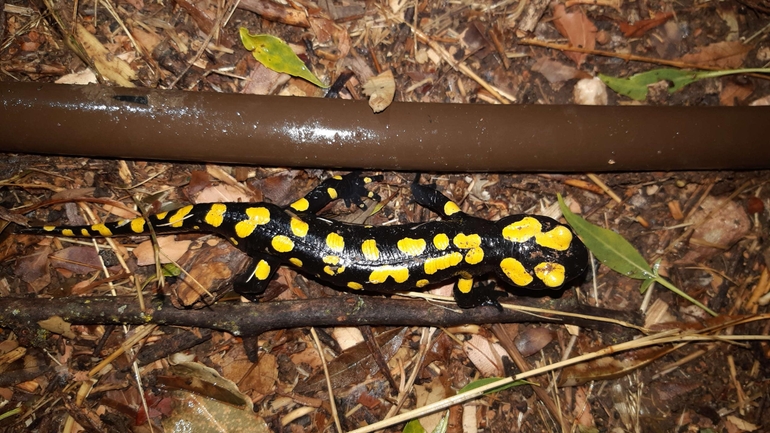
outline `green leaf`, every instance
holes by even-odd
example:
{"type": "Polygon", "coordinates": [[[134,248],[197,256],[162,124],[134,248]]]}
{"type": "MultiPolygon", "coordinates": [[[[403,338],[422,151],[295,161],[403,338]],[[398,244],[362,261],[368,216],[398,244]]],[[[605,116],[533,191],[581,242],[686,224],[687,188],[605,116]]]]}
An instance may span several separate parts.
{"type": "Polygon", "coordinates": [[[320,81],[305,65],[286,43],[280,39],[271,35],[264,34],[256,35],[251,35],[246,28],[240,27],[239,32],[242,43],[247,50],[252,51],[254,58],[265,66],[274,71],[281,73],[286,73],[293,76],[302,78],[320,87],[325,88],[329,87],[320,81]]]}
{"type": "MultiPolygon", "coordinates": [[[[485,378],[476,380],[468,384],[459,390],[458,393],[459,394],[470,391],[488,384],[496,382],[504,379],[505,378],[494,377],[489,378],[485,378]]],[[[512,387],[519,386],[529,383],[529,382],[522,380],[518,380],[491,390],[484,394],[489,394],[499,392],[512,387]]]]}
{"type": "Polygon", "coordinates": [[[644,294],[655,281],[655,279],[647,279],[642,282],[642,283],[639,290],[640,290],[640,293],[644,294]]]}
{"type": "Polygon", "coordinates": [[[566,220],[580,237],[588,248],[600,261],[613,270],[632,278],[639,279],[649,279],[654,278],[653,271],[638,251],[626,240],[620,235],[610,230],[596,226],[570,211],[559,194],[558,199],[561,210],[566,220]]]}
{"type": "Polygon", "coordinates": [[[639,73],[627,78],[621,78],[608,76],[603,74],[599,74],[599,78],[609,87],[619,94],[626,96],[639,101],[646,99],[648,92],[648,86],[661,81],[667,81],[671,84],[668,90],[671,94],[690,84],[701,79],[718,77],[733,74],[758,73],[770,73],[770,68],[749,68],[730,70],[706,71],[697,71],[669,68],[661,68],[639,73]]]}
{"type": "Polygon", "coordinates": [[[178,277],[182,272],[180,268],[174,264],[172,263],[162,264],[162,271],[164,276],[167,277],[178,277]]]}
{"type": "Polygon", "coordinates": [[[632,278],[645,280],[641,286],[642,293],[648,289],[653,281],[663,286],[714,316],[718,314],[698,301],[691,297],[659,275],[657,269],[660,262],[656,263],[654,270],[650,267],[638,251],[620,235],[610,230],[605,229],[592,224],[581,217],[572,213],[566,205],[561,195],[557,194],[558,201],[562,212],[567,221],[581,238],[591,252],[603,263],[615,271],[632,278]]]}
{"type": "Polygon", "coordinates": [[[403,433],[425,433],[425,431],[418,419],[413,419],[406,424],[404,428],[403,433]]]}

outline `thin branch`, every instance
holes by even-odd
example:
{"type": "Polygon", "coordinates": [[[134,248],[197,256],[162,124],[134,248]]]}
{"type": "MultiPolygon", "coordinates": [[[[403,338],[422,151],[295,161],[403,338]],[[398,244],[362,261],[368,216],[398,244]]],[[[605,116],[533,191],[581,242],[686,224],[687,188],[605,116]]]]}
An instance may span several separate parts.
{"type": "MultiPolygon", "coordinates": [[[[491,306],[464,310],[454,309],[422,301],[391,299],[375,296],[353,296],[347,295],[318,299],[256,303],[219,303],[200,310],[176,309],[169,300],[153,302],[145,312],[139,308],[133,297],[74,297],[50,299],[30,298],[0,298],[0,327],[29,329],[29,326],[52,316],[58,316],[72,324],[151,324],[175,326],[189,326],[220,330],[243,336],[256,336],[271,330],[301,327],[324,326],[393,325],[426,326],[454,326],[464,324],[527,322],[537,321],[574,324],[626,336],[637,335],[637,331],[606,323],[570,316],[534,316],[528,312],[506,310],[501,312],[491,306]]],[[[641,319],[633,314],[576,304],[575,297],[567,296],[558,299],[516,297],[517,306],[548,307],[562,311],[602,317],[612,316],[627,322],[638,323],[641,319]]]]}

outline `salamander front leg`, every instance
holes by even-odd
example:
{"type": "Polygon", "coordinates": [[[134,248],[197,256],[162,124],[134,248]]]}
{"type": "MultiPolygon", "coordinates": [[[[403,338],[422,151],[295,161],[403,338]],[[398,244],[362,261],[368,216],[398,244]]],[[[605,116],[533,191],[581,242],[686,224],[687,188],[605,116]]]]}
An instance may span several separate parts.
{"type": "Polygon", "coordinates": [[[281,264],[280,260],[271,256],[263,255],[258,255],[253,257],[251,262],[244,273],[240,274],[233,282],[233,288],[235,292],[255,303],[261,294],[263,294],[275,272],[281,264]]]}
{"type": "Polygon", "coordinates": [[[454,286],[453,293],[455,300],[460,307],[464,309],[488,305],[493,306],[502,312],[503,308],[497,298],[505,295],[505,292],[494,290],[495,284],[490,282],[488,283],[479,283],[474,287],[473,279],[460,277],[454,286]]]}
{"type": "Polygon", "coordinates": [[[342,176],[336,176],[326,179],[319,185],[302,198],[288,205],[293,211],[301,213],[316,213],[333,201],[338,199],[342,199],[348,207],[352,203],[362,209],[366,208],[361,197],[368,197],[378,202],[380,199],[379,195],[366,189],[367,184],[384,179],[381,175],[373,176],[362,176],[360,171],[355,171],[342,176]]]}
{"type": "Polygon", "coordinates": [[[411,186],[411,190],[414,200],[420,205],[432,211],[446,219],[459,218],[465,215],[461,210],[459,206],[443,194],[436,189],[419,183],[420,177],[418,173],[415,179],[411,186]]]}

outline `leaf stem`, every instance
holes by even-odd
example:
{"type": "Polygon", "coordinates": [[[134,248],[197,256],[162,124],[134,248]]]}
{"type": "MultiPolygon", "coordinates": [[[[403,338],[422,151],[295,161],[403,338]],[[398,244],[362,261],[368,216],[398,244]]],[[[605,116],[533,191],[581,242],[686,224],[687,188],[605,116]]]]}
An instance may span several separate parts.
{"type": "Polygon", "coordinates": [[[718,314],[690,296],[672,284],[661,276],[655,276],[654,281],[664,286],[673,292],[682,297],[686,299],[695,305],[701,308],[713,316],[717,316],[718,314]]]}

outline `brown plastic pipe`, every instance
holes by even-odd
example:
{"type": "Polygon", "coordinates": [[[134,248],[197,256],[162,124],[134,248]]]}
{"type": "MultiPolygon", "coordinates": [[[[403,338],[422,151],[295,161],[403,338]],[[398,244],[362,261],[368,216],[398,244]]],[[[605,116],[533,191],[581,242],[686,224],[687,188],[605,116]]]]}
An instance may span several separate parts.
{"type": "Polygon", "coordinates": [[[394,103],[380,114],[373,114],[365,101],[249,95],[26,83],[0,83],[0,152],[13,152],[122,158],[212,162],[279,166],[441,171],[618,171],[707,169],[753,169],[770,167],[769,129],[770,107],[712,107],[525,105],[482,105],[394,103]]]}

